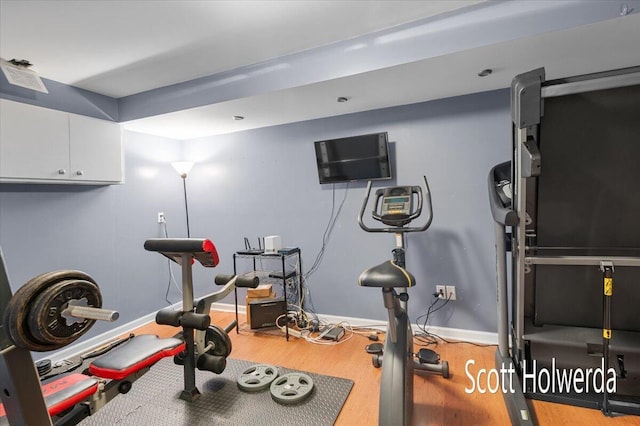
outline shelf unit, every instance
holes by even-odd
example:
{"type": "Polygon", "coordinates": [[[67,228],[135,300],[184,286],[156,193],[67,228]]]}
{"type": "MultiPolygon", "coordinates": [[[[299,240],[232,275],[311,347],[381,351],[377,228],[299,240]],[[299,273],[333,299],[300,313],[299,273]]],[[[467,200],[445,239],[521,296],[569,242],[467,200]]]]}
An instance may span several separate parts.
{"type": "MultiPolygon", "coordinates": [[[[282,286],[282,296],[286,303],[287,311],[290,305],[298,306],[302,295],[302,266],[301,253],[300,249],[296,247],[277,253],[249,253],[245,251],[239,251],[233,254],[234,274],[240,274],[239,267],[242,260],[251,261],[249,273],[253,273],[260,277],[261,284],[270,283],[275,283],[282,286]],[[295,262],[295,266],[291,267],[292,262],[295,262]]],[[[235,314],[237,323],[235,332],[239,332],[238,309],[238,293],[236,288],[235,293],[235,314]]],[[[289,338],[289,333],[288,320],[285,323],[285,334],[287,341],[289,338]]]]}

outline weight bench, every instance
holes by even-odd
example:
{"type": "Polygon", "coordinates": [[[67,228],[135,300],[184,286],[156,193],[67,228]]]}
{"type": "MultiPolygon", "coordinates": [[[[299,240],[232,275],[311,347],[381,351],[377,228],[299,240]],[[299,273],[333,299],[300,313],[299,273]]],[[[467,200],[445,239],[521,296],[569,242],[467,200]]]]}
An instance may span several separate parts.
{"type": "Polygon", "coordinates": [[[227,334],[238,322],[233,322],[223,329],[210,323],[210,306],[235,291],[236,287],[256,287],[259,283],[258,279],[228,275],[217,275],[214,282],[222,288],[198,300],[193,299],[192,265],[196,260],[205,267],[216,267],[219,261],[215,246],[209,239],[154,239],[145,241],[145,250],[158,252],[180,265],[182,269],[183,299],[182,311],[167,309],[157,312],[156,323],[183,327],[183,339],[161,339],[153,335],[140,335],[92,362],[85,374],[70,374],[58,376],[41,384],[29,352],[54,350],[73,342],[88,330],[96,319],[115,320],[118,312],[101,309],[101,296],[96,282],[82,271],[54,271],[34,278],[12,295],[0,249],[0,315],[5,317],[4,327],[0,327],[0,397],[4,405],[0,404],[0,425],[9,424],[9,419],[17,424],[49,424],[53,416],[57,425],[71,425],[94,413],[116,396],[128,392],[133,382],[147,372],[151,366],[164,357],[173,356],[175,363],[183,365],[185,384],[180,398],[189,401],[195,400],[200,394],[195,385],[195,368],[220,374],[226,366],[226,357],[231,353],[231,341],[227,334]],[[43,334],[38,322],[24,320],[25,316],[50,319],[48,314],[54,308],[62,318],[54,318],[56,324],[64,326],[59,333],[51,336],[43,334]],[[85,298],[85,294],[90,294],[92,298],[85,306],[78,299],[85,298]],[[51,302],[41,309],[40,299],[51,302]]]}
{"type": "Polygon", "coordinates": [[[194,300],[193,291],[192,265],[197,260],[203,267],[216,267],[219,262],[219,256],[213,243],[206,239],[181,238],[175,239],[162,238],[164,239],[150,239],[144,242],[145,250],[159,253],[180,265],[182,272],[182,288],[183,302],[181,311],[166,309],[160,310],[156,316],[156,323],[166,325],[181,326],[186,347],[184,352],[174,360],[183,366],[184,388],[179,398],[188,401],[194,401],[201,395],[195,384],[195,369],[204,370],[220,374],[226,366],[226,357],[231,353],[231,342],[227,333],[238,324],[235,320],[223,329],[211,324],[209,313],[211,304],[224,298],[238,287],[256,288],[259,283],[257,277],[244,277],[228,275],[217,275],[214,280],[215,284],[223,287],[219,290],[199,300],[194,300]]]}
{"type": "MultiPolygon", "coordinates": [[[[131,389],[132,383],[146,373],[150,367],[163,358],[173,356],[184,350],[184,342],[176,338],[160,338],[154,335],[138,335],[121,346],[94,360],[89,366],[88,371],[90,375],[75,373],[62,374],[45,381],[41,387],[47,409],[51,418],[58,417],[55,424],[74,424],[97,411],[117,395],[126,393],[131,389]]],[[[0,403],[0,425],[4,426],[9,424],[3,405],[0,403]]]]}

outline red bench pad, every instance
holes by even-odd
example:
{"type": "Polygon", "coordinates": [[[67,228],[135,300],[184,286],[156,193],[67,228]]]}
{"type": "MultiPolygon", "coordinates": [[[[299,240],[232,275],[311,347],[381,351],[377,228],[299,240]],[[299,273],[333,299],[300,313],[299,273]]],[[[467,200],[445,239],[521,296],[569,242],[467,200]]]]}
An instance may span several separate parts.
{"type": "Polygon", "coordinates": [[[108,379],[116,380],[120,380],[146,367],[154,364],[162,358],[176,355],[184,350],[185,345],[182,340],[175,338],[166,338],[162,339],[155,335],[138,335],[129,341],[92,362],[89,367],[89,372],[93,375],[108,379]]]}
{"type": "MultiPolygon", "coordinates": [[[[96,379],[80,373],[69,373],[60,375],[46,381],[41,386],[50,417],[57,415],[81,402],[96,392],[98,388],[98,382],[96,379]]],[[[2,419],[7,416],[4,407],[0,403],[0,424],[3,424],[2,419]]]]}

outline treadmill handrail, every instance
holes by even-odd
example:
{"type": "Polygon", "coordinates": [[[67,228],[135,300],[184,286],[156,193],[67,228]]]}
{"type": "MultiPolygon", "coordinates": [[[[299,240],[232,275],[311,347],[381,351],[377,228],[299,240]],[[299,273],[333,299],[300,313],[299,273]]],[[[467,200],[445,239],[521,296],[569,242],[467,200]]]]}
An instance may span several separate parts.
{"type": "Polygon", "coordinates": [[[495,189],[496,188],[495,181],[495,170],[501,167],[505,167],[512,162],[508,161],[497,165],[490,170],[488,177],[488,187],[490,206],[492,215],[495,222],[505,226],[514,226],[518,224],[518,218],[516,212],[510,208],[504,207],[495,189]]]}

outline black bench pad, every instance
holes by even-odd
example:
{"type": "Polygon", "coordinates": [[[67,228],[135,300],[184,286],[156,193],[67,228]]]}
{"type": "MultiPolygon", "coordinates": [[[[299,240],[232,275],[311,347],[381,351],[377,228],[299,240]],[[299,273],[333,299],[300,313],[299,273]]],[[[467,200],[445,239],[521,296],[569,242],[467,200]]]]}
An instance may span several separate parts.
{"type": "Polygon", "coordinates": [[[204,267],[214,267],[218,265],[219,261],[219,256],[215,246],[211,240],[206,239],[184,238],[158,238],[145,241],[144,246],[145,250],[159,252],[165,256],[179,264],[181,264],[183,254],[190,254],[192,259],[197,259],[204,267]]]}
{"type": "Polygon", "coordinates": [[[146,367],[154,364],[161,359],[165,357],[173,356],[183,351],[185,346],[182,340],[175,338],[166,338],[162,339],[155,335],[138,335],[128,342],[113,350],[92,362],[89,367],[89,372],[99,377],[116,380],[122,379],[146,367]]]}

